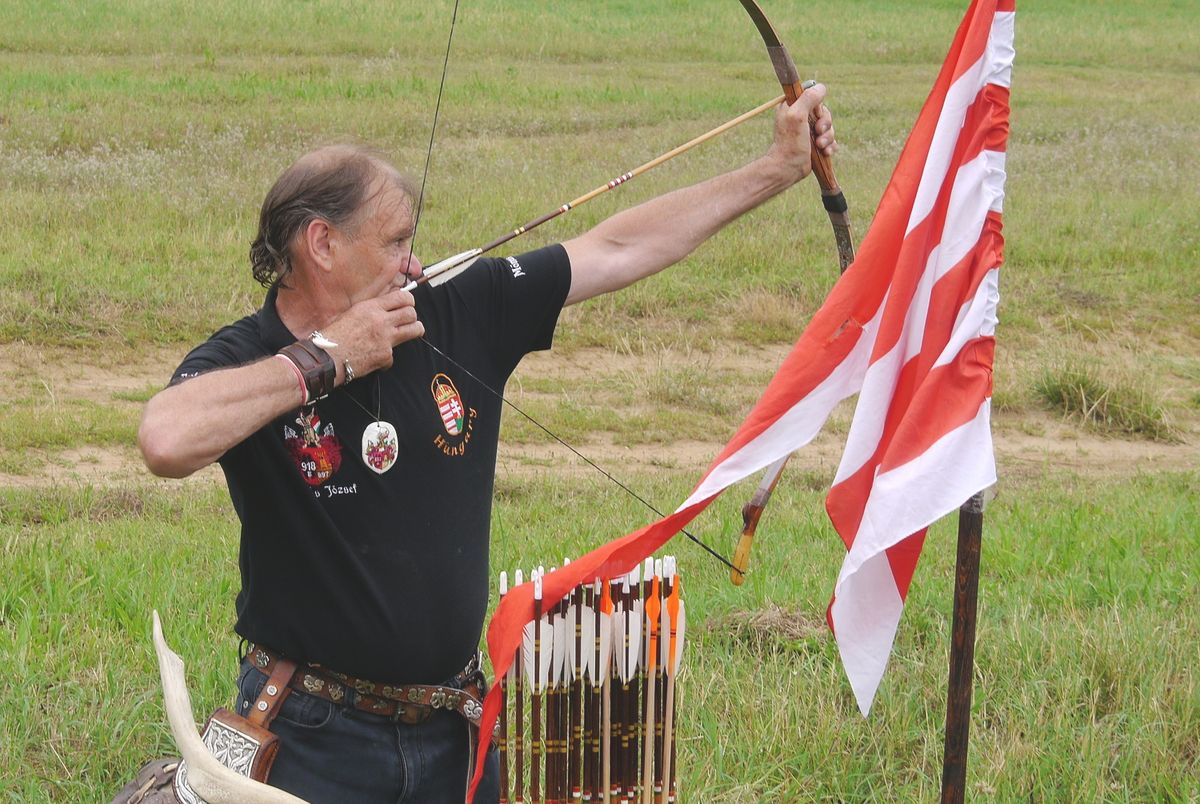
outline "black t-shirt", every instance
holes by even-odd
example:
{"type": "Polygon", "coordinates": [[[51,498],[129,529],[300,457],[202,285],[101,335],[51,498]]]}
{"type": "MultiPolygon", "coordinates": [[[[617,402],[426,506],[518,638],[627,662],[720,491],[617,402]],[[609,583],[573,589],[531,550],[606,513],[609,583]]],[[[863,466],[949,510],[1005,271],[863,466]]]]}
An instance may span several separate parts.
{"type": "MultiPolygon", "coordinates": [[[[360,677],[391,683],[438,683],[460,670],[478,647],[488,596],[488,539],[501,403],[482,383],[499,391],[525,353],[550,347],[555,325],[570,286],[570,263],[562,246],[552,246],[512,258],[484,259],[444,286],[415,290],[416,307],[428,340],[447,356],[416,340],[395,348],[393,368],[358,379],[308,407],[285,414],[234,447],[220,459],[242,528],[236,631],[244,637],[301,660],[360,677]],[[381,475],[367,466],[362,439],[378,405],[381,420],[392,423],[399,435],[394,466],[381,475]]],[[[174,374],[173,383],[209,370],[240,365],[269,356],[296,339],[278,318],[272,287],[261,310],[219,331],[189,354],[174,374]]]]}

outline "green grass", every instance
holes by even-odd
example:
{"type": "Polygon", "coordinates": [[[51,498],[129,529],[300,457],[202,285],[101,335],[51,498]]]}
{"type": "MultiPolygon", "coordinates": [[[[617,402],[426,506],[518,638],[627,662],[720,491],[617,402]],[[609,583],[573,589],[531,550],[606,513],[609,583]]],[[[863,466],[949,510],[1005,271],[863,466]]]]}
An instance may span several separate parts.
{"type": "MultiPolygon", "coordinates": [[[[1200,504],[1192,491],[1200,478],[1194,473],[1098,483],[1071,477],[1026,477],[1006,487],[986,512],[970,778],[973,795],[1004,800],[1184,800],[1200,791],[1200,676],[1193,660],[1200,613],[1200,504]]],[[[0,493],[0,576],[0,658],[13,683],[0,687],[0,799],[90,801],[105,799],[144,758],[170,751],[149,635],[149,610],[162,612],[169,639],[185,659],[197,714],[229,701],[235,669],[232,599],[237,589],[236,525],[220,488],[166,492],[154,486],[0,493]]],[[[822,513],[820,485],[798,470],[781,486],[755,546],[754,571],[741,589],[729,586],[725,570],[682,539],[672,543],[686,574],[691,628],[681,750],[684,789],[705,800],[930,799],[938,792],[954,552],[952,516],[931,531],[885,682],[869,721],[859,716],[822,617],[843,551],[822,513]],[[799,628],[744,625],[745,614],[777,607],[793,613],[799,628]]],[[[582,551],[615,532],[644,523],[646,512],[594,479],[570,480],[549,473],[537,483],[509,476],[498,484],[493,565],[512,568],[582,551]]],[[[697,522],[695,532],[727,552],[735,538],[737,495],[731,494],[697,522]]],[[[688,491],[680,476],[629,478],[659,505],[668,505],[688,491]]]]}
{"type": "MultiPolygon", "coordinates": [[[[0,301],[0,336],[50,343],[191,341],[261,297],[245,266],[257,203],[283,164],[312,144],[348,134],[378,143],[414,173],[420,170],[450,8],[444,2],[402,12],[385,3],[356,4],[353,13],[318,3],[301,14],[286,4],[207,3],[204,25],[176,4],[15,5],[0,36],[0,95],[7,98],[0,155],[4,208],[15,246],[0,256],[0,282],[20,289],[0,301]]],[[[1011,156],[1007,306],[1022,313],[1006,325],[1039,332],[1047,315],[1094,318],[1117,308],[1137,327],[1177,318],[1200,291],[1196,274],[1197,180],[1196,74],[1180,57],[1190,17],[1177,3],[1090,4],[1031,2],[1022,6],[1011,156]],[[1132,73],[1146,77],[1133,86],[1135,115],[1110,115],[1111,87],[1132,73]],[[1100,313],[1075,303],[1081,291],[1100,301],[1100,313]]],[[[529,2],[463,7],[459,20],[420,246],[429,258],[509,228],[757,102],[775,90],[754,32],[735,5],[711,1],[649,8],[624,3],[543,13],[529,2]]],[[[770,9],[804,67],[830,83],[843,151],[837,166],[862,232],[960,13],[960,2],[933,2],[903,10],[881,2],[857,2],[800,17],[789,3],[770,9]]],[[[723,233],[681,272],[588,310],[572,338],[612,345],[612,316],[637,321],[653,315],[652,328],[697,320],[718,339],[786,341],[831,283],[832,243],[816,202],[801,189],[723,233]],[[747,315],[716,316],[725,307],[747,315]]],[[[530,244],[568,236],[619,207],[748,158],[765,144],[768,122],[760,121],[532,236],[530,244]]],[[[666,335],[678,344],[690,337],[688,326],[666,335]]]]}
{"type": "Polygon", "coordinates": [[[0,473],[19,475],[34,473],[42,467],[47,453],[56,454],[66,450],[83,446],[107,447],[131,445],[136,441],[138,411],[131,406],[114,407],[83,400],[65,400],[61,402],[18,400],[0,403],[0,443],[5,447],[0,456],[0,473]]]}
{"type": "MultiPolygon", "coordinates": [[[[710,355],[674,352],[668,349],[659,351],[658,366],[635,372],[625,371],[590,376],[585,388],[564,388],[561,379],[520,378],[509,387],[505,396],[520,410],[570,444],[585,445],[590,437],[602,436],[621,446],[655,445],[688,440],[705,441],[729,429],[731,423],[749,410],[769,376],[747,380],[743,372],[713,366],[710,355]]],[[[503,439],[506,443],[545,444],[554,441],[543,429],[518,413],[505,418],[503,439]]]]}
{"type": "MultiPolygon", "coordinates": [[[[0,475],[17,475],[29,488],[0,488],[0,687],[0,801],[105,801],[144,759],[170,751],[149,637],[149,611],[157,606],[187,667],[198,716],[229,699],[235,659],[236,524],[223,492],[207,483],[68,486],[48,480],[80,454],[130,449],[142,403],[172,366],[145,366],[147,350],[169,364],[216,328],[261,303],[246,260],[263,192],[287,163],[315,144],[351,137],[377,144],[414,175],[422,168],[452,4],[231,2],[7,0],[0,15],[0,355],[8,392],[0,406],[0,475]],[[141,371],[120,391],[80,394],[76,367],[123,377],[141,371]]],[[[1018,18],[996,393],[997,425],[1029,433],[1043,425],[1031,412],[1049,403],[1079,427],[1193,443],[1200,414],[1200,76],[1193,57],[1200,7],[1170,0],[1021,0],[1018,18]],[[1062,366],[1093,366],[1076,378],[1062,366]]],[[[1035,466],[1005,479],[986,519],[969,785],[977,801],[1195,801],[1200,797],[1200,694],[1196,666],[1200,517],[1195,472],[1085,477],[1035,466]]],[[[859,718],[822,617],[843,551],[821,509],[829,474],[797,460],[760,530],[754,572],[741,590],[729,586],[724,571],[683,540],[674,545],[688,574],[692,628],[682,749],[685,801],[932,800],[938,791],[954,540],[951,518],[932,529],[887,676],[869,722],[859,718]],[[783,607],[804,627],[778,630],[753,617],[783,607]]],[[[777,94],[758,36],[734,2],[463,3],[460,11],[417,249],[427,262],[490,238],[777,94]]],[[[555,341],[561,356],[637,356],[641,371],[574,378],[516,375],[513,398],[570,441],[652,453],[729,432],[773,370],[757,347],[791,343],[836,279],[834,247],[813,186],[802,187],[745,216],[680,266],[627,291],[566,311],[555,341]]],[[[804,72],[828,83],[842,149],[835,163],[860,240],[967,0],[854,0],[817,9],[789,0],[764,4],[804,72]]],[[[506,413],[505,440],[521,445],[523,470],[497,478],[493,560],[497,570],[576,554],[648,521],[619,490],[570,471],[539,430],[506,413]]],[[[573,236],[615,210],[749,160],[767,146],[771,123],[762,118],[527,236],[527,247],[573,236]]],[[[662,507],[682,500],[702,467],[663,461],[652,475],[622,477],[662,507]]],[[[695,529],[728,552],[742,499],[731,492],[695,529]]]]}

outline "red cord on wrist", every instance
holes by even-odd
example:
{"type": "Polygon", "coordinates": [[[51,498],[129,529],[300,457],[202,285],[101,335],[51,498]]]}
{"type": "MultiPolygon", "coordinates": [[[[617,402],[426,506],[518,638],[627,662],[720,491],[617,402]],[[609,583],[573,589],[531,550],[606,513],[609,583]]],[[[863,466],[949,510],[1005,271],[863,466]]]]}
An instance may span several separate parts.
{"type": "Polygon", "coordinates": [[[301,393],[301,397],[300,406],[302,407],[308,403],[309,397],[307,385],[305,382],[303,374],[300,368],[285,354],[277,354],[273,356],[280,359],[291,368],[296,377],[301,393]]]}

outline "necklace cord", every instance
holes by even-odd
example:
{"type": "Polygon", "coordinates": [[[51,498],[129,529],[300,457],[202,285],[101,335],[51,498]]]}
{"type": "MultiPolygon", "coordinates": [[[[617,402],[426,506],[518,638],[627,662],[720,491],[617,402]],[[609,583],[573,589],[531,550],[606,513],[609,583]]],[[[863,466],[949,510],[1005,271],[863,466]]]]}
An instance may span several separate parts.
{"type": "MultiPolygon", "coordinates": [[[[432,350],[477,382],[490,393],[583,461],[615,484],[658,516],[666,517],[659,509],[635,491],[560,437],[523,410],[498,391],[482,380],[460,363],[422,336],[420,340],[432,350]]],[[[742,574],[730,561],[686,529],[681,529],[681,532],[710,555],[731,569],[742,574]]]]}
{"type": "Polygon", "coordinates": [[[376,409],[373,414],[365,405],[358,401],[350,391],[346,388],[346,396],[356,405],[371,417],[377,423],[381,421],[381,382],[379,373],[374,373],[374,382],[376,409]]]}

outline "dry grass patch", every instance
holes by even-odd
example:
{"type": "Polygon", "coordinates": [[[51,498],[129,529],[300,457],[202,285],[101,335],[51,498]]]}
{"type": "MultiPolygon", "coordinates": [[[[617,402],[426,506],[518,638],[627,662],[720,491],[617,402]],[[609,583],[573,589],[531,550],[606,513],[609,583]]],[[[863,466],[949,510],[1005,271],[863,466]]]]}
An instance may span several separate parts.
{"type": "Polygon", "coordinates": [[[1172,423],[1165,407],[1155,394],[1143,387],[1131,384],[1107,382],[1091,369],[1080,366],[1068,366],[1063,368],[1046,370],[1035,383],[1035,392],[1040,399],[1052,408],[1060,410],[1064,416],[1105,432],[1134,436],[1170,443],[1178,442],[1181,438],[1172,423]]]}
{"type": "Polygon", "coordinates": [[[709,618],[704,625],[702,633],[743,642],[761,650],[774,647],[786,647],[800,641],[823,638],[829,635],[825,622],[810,612],[797,609],[787,609],[771,603],[764,608],[746,611],[735,611],[709,618]]]}

